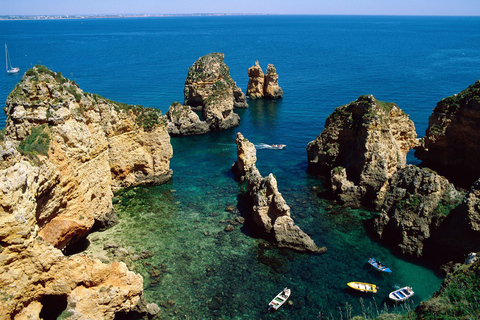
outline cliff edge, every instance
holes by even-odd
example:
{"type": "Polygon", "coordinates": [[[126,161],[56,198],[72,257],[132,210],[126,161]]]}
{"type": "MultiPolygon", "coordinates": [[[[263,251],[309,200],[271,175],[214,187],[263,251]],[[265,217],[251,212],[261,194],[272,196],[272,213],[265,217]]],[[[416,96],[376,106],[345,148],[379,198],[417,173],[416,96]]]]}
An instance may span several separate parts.
{"type": "Polygon", "coordinates": [[[406,156],[409,150],[417,145],[416,134],[414,124],[408,117],[396,104],[378,101],[373,95],[359,97],[356,101],[337,108],[326,120],[325,128],[318,137],[307,145],[307,152],[309,171],[325,176],[330,182],[331,190],[334,196],[343,204],[347,206],[357,206],[364,205],[378,210],[384,201],[389,179],[400,169],[406,167],[406,156]]]}
{"type": "Polygon", "coordinates": [[[49,306],[48,301],[64,301],[67,314],[80,318],[113,319],[117,312],[129,312],[142,304],[142,277],[129,271],[121,262],[107,266],[81,255],[66,258],[60,250],[84,237],[93,229],[105,228],[117,222],[112,205],[113,190],[142,184],[160,184],[169,180],[172,174],[169,165],[173,152],[166,126],[166,120],[158,110],[117,103],[94,94],[85,93],[72,81],[42,66],[36,66],[28,71],[7,98],[6,106],[7,124],[1,141],[0,184],[0,285],[4,298],[0,303],[0,313],[10,319],[23,319],[27,315],[38,315],[49,306]]]}
{"type": "Polygon", "coordinates": [[[430,167],[454,182],[468,189],[480,176],[480,168],[477,163],[480,163],[480,145],[478,142],[478,134],[480,127],[480,80],[479,80],[461,92],[452,96],[445,98],[438,102],[429,119],[429,123],[425,137],[421,139],[421,145],[416,148],[415,156],[424,162],[424,165],[430,167]]]}

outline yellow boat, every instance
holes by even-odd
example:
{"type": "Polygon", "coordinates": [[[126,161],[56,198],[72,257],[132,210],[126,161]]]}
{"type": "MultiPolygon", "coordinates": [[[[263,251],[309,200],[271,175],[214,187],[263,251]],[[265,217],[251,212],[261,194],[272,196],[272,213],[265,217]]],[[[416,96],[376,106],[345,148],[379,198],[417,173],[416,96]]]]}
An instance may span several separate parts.
{"type": "Polygon", "coordinates": [[[367,292],[376,293],[378,288],[377,287],[375,284],[372,284],[360,282],[350,282],[346,284],[351,288],[362,292],[367,292]]]}

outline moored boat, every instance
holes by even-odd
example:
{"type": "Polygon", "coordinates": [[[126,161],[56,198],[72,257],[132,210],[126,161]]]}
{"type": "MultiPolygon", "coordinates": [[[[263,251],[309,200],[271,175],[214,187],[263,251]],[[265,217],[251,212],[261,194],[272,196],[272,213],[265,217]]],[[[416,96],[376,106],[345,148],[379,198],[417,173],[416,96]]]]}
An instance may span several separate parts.
{"type": "Polygon", "coordinates": [[[379,271],[389,273],[393,272],[392,271],[392,270],[388,268],[388,267],[384,265],[379,261],[374,258],[369,258],[368,263],[372,266],[379,271]]]}
{"type": "Polygon", "coordinates": [[[20,68],[16,67],[12,67],[10,60],[9,54],[8,52],[7,45],[5,42],[5,47],[6,65],[6,70],[8,74],[12,74],[17,73],[19,72],[20,68]]]}
{"type": "Polygon", "coordinates": [[[350,282],[346,284],[351,288],[362,292],[376,293],[378,289],[378,287],[374,284],[359,282],[350,282]]]}
{"type": "Polygon", "coordinates": [[[287,288],[285,288],[269,303],[268,308],[269,312],[270,310],[274,311],[281,307],[287,300],[289,297],[291,293],[291,290],[287,288]]]}
{"type": "Polygon", "coordinates": [[[414,295],[414,292],[412,288],[408,286],[401,288],[392,292],[389,294],[389,298],[394,301],[399,302],[404,301],[408,299],[414,295]]]}

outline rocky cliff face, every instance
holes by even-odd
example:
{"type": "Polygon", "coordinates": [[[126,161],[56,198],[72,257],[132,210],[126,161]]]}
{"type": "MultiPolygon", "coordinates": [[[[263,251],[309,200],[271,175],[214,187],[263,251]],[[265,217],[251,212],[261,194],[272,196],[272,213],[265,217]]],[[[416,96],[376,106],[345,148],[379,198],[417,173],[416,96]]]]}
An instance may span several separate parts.
{"type": "MultiPolygon", "coordinates": [[[[444,221],[451,211],[461,200],[463,196],[447,179],[427,168],[420,168],[410,165],[405,168],[397,171],[391,179],[382,208],[379,216],[374,219],[373,224],[376,233],[383,241],[397,247],[402,254],[417,257],[428,255],[433,256],[432,245],[437,242],[436,236],[438,228],[444,221]]],[[[447,256],[447,252],[442,248],[443,255],[447,256]]]]}
{"type": "Polygon", "coordinates": [[[402,110],[393,103],[380,102],[371,96],[362,96],[350,104],[339,107],[327,118],[324,131],[315,139],[308,144],[307,149],[309,171],[326,176],[331,182],[333,192],[337,195],[343,195],[338,199],[346,205],[353,206],[364,205],[379,209],[383,202],[389,178],[400,169],[406,167],[406,154],[417,144],[414,124],[402,110]]]}
{"type": "Polygon", "coordinates": [[[230,77],[229,69],[224,61],[224,53],[210,53],[210,54],[200,57],[189,69],[185,84],[184,94],[185,100],[184,104],[198,110],[202,110],[205,121],[209,124],[211,130],[221,130],[238,125],[239,117],[233,111],[234,108],[248,108],[245,96],[241,90],[230,77]]]}
{"type": "Polygon", "coordinates": [[[247,88],[247,96],[251,99],[273,99],[271,100],[281,99],[283,96],[283,91],[278,84],[278,75],[275,68],[273,64],[269,64],[267,67],[267,72],[268,73],[264,74],[257,60],[254,66],[250,67],[248,71],[249,80],[247,88]]]}
{"type": "Polygon", "coordinates": [[[232,168],[236,177],[242,181],[246,181],[249,196],[253,203],[252,221],[261,229],[263,234],[269,235],[275,241],[278,246],[292,249],[304,252],[323,253],[328,249],[317,247],[313,240],[298,227],[290,216],[290,208],[286,203],[278,189],[275,177],[271,174],[266,177],[262,177],[255,165],[256,159],[256,150],[253,144],[243,137],[242,133],[238,133],[236,138],[238,159],[232,168]]]}
{"type": "Polygon", "coordinates": [[[422,160],[428,166],[436,170],[453,181],[467,187],[471,186],[480,176],[480,169],[478,165],[480,162],[480,145],[478,142],[478,134],[480,127],[480,80],[460,93],[444,99],[438,103],[429,119],[429,124],[425,136],[422,140],[422,144],[416,149],[415,156],[422,160]]]}
{"type": "Polygon", "coordinates": [[[170,135],[184,136],[187,135],[203,134],[209,131],[209,126],[207,122],[201,120],[197,113],[196,113],[188,106],[182,105],[178,102],[172,104],[169,109],[166,115],[168,120],[168,131],[170,135]]]}
{"type": "Polygon", "coordinates": [[[8,291],[9,300],[0,302],[2,308],[9,317],[20,319],[25,307],[28,314],[33,315],[42,308],[42,299],[50,295],[57,296],[67,299],[72,312],[86,318],[93,313],[98,313],[90,318],[113,319],[115,312],[130,310],[141,298],[142,279],[119,265],[107,267],[83,257],[64,258],[60,250],[83,237],[93,228],[103,228],[115,222],[112,205],[113,190],[143,184],[160,184],[170,179],[172,173],[169,167],[172,151],[165,119],[157,110],[115,103],[96,95],[85,93],[73,82],[41,66],[37,66],[25,73],[21,81],[7,98],[6,114],[8,119],[2,146],[2,160],[0,170],[0,237],[1,251],[0,255],[1,287],[8,291]],[[96,297],[102,300],[102,307],[91,311],[87,301],[77,301],[76,295],[87,297],[96,297]],[[36,288],[40,283],[43,289],[24,292],[24,288],[36,288]],[[20,270],[32,270],[30,275],[22,277],[20,270]],[[84,276],[73,277],[75,271],[84,276]]]}
{"type": "Polygon", "coordinates": [[[438,255],[448,251],[448,258],[452,260],[460,260],[471,252],[477,252],[480,247],[480,180],[477,180],[465,196],[460,204],[452,211],[448,215],[442,222],[439,227],[433,235],[434,239],[431,250],[438,255]]]}

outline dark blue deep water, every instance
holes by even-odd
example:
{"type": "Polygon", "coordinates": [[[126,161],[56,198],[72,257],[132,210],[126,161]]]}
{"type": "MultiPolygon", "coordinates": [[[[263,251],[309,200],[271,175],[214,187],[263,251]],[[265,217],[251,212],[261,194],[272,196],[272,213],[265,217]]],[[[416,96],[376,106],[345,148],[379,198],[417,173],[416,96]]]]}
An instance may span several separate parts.
{"type": "MultiPolygon", "coordinates": [[[[404,260],[368,237],[361,222],[373,214],[360,210],[326,209],[329,203],[317,197],[313,188],[321,182],[307,174],[306,145],[322,131],[326,117],[337,107],[355,100],[359,95],[372,94],[379,100],[397,103],[415,122],[418,137],[423,136],[432,110],[440,99],[459,92],[480,78],[480,17],[278,16],[230,16],[226,17],[175,17],[132,19],[104,19],[29,21],[0,21],[0,41],[8,43],[12,64],[21,68],[21,74],[0,76],[0,100],[4,101],[26,70],[36,64],[41,64],[74,80],[85,91],[99,94],[115,101],[158,108],[165,112],[173,101],[183,102],[183,85],[188,69],[200,56],[213,52],[223,52],[232,77],[245,92],[248,81],[247,70],[258,60],[264,71],[269,63],[275,64],[285,99],[276,102],[250,101],[250,109],[237,111],[241,116],[241,126],[224,132],[201,136],[172,139],[174,154],[171,164],[175,176],[167,185],[150,188],[137,188],[116,207],[121,223],[108,231],[93,236],[117,242],[132,253],[148,250],[154,253],[153,257],[136,262],[136,270],[144,275],[146,299],[164,306],[161,317],[167,319],[284,319],[347,318],[351,314],[375,316],[386,310],[402,312],[429,298],[440,287],[441,279],[429,268],[404,260]],[[230,166],[236,159],[235,136],[238,130],[253,143],[280,143],[288,145],[286,150],[257,149],[257,166],[262,174],[275,173],[280,191],[291,208],[294,219],[320,246],[326,245],[329,250],[325,255],[312,256],[263,247],[261,240],[251,237],[245,227],[236,226],[234,232],[224,233],[225,220],[234,218],[235,214],[225,211],[226,206],[237,206],[239,189],[230,172],[230,166]],[[410,284],[416,292],[411,304],[399,308],[386,303],[389,291],[410,284]],[[265,306],[273,296],[286,286],[292,287],[291,305],[283,307],[274,315],[265,313],[265,306]],[[374,282],[381,287],[375,297],[355,294],[345,287],[348,281],[374,282]],[[374,273],[366,264],[369,255],[384,261],[395,272],[387,276],[374,273]]],[[[0,127],[4,126],[5,116],[0,114],[0,127]]],[[[411,156],[410,163],[418,162],[411,156]]]]}

